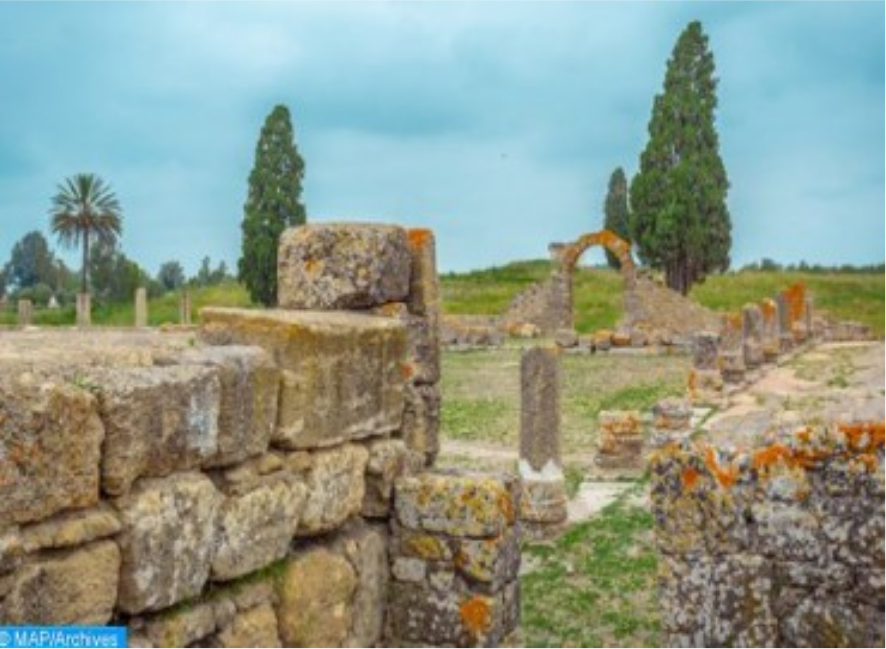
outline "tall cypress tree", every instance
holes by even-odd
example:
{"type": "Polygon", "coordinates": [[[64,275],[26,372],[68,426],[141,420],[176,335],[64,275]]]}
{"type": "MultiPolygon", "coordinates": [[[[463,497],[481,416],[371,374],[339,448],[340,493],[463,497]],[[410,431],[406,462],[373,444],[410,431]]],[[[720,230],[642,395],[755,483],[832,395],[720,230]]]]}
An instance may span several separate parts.
{"type": "Polygon", "coordinates": [[[726,270],[730,264],[731,224],[726,199],[729,184],[725,168],[719,154],[719,142],[714,122],[717,103],[714,59],[700,22],[690,22],[679,38],[667,66],[663,92],[656,96],[649,126],[649,141],[640,158],[640,169],[633,179],[630,194],[632,212],[629,221],[631,236],[637,246],[640,259],[651,266],[665,271],[667,286],[683,294],[709,273],[726,270]]]}
{"type": "Polygon", "coordinates": [[[242,255],[238,263],[238,277],[246,286],[253,300],[267,306],[275,306],[277,299],[277,249],[280,235],[288,227],[306,223],[306,213],[301,197],[305,165],[295,145],[289,110],[283,105],[277,105],[266,119],[257,144],[254,165],[249,177],[249,187],[242,225],[242,255]]]}
{"type": "MultiPolygon", "coordinates": [[[[621,167],[617,167],[611,175],[604,207],[604,228],[629,241],[630,239],[628,227],[629,212],[628,203],[628,189],[626,177],[624,171],[621,167]]],[[[607,263],[612,268],[618,269],[621,265],[619,259],[608,250],[606,250],[607,263]]]]}

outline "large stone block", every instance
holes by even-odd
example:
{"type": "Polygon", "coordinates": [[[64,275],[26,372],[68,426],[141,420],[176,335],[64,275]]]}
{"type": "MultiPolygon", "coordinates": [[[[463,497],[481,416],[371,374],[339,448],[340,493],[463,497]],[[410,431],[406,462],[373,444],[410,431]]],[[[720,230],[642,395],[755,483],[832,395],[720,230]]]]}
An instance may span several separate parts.
{"type": "Polygon", "coordinates": [[[14,573],[10,592],[0,604],[0,624],[79,625],[104,625],[111,619],[116,600],[120,565],[120,551],[113,541],[100,541],[67,551],[43,557],[39,555],[14,573]]]}
{"type": "Polygon", "coordinates": [[[74,385],[43,380],[30,373],[3,372],[0,376],[0,495],[0,529],[8,524],[40,520],[62,510],[93,505],[99,498],[100,452],[104,431],[98,412],[96,400],[89,392],[74,385]]]}
{"type": "Polygon", "coordinates": [[[404,477],[397,481],[395,489],[395,506],[399,523],[407,528],[464,537],[496,537],[515,521],[519,508],[518,484],[514,477],[461,474],[426,473],[419,476],[404,477]]]}
{"type": "Polygon", "coordinates": [[[95,384],[99,392],[100,410],[106,433],[102,453],[102,487],[108,493],[115,496],[125,494],[137,478],[168,475],[174,471],[195,468],[216,455],[218,450],[220,399],[221,387],[217,370],[211,367],[191,366],[159,366],[155,367],[100,369],[88,372],[88,380],[95,384]]]}
{"type": "Polygon", "coordinates": [[[187,472],[162,479],[142,479],[128,495],[116,500],[114,504],[120,513],[124,528],[118,539],[122,555],[118,608],[129,614],[164,608],[199,594],[208,578],[215,548],[219,508],[223,498],[207,477],[187,472]]]}
{"type": "Polygon", "coordinates": [[[502,590],[506,585],[517,578],[520,566],[520,534],[517,527],[511,527],[501,536],[491,539],[464,539],[458,541],[455,557],[455,564],[459,572],[470,579],[487,584],[496,592],[502,590]]]}
{"type": "Polygon", "coordinates": [[[401,436],[408,448],[424,457],[426,465],[431,466],[439,452],[440,445],[439,436],[441,397],[439,387],[430,385],[407,385],[405,391],[405,406],[402,425],[401,436]]]}
{"type": "Polygon", "coordinates": [[[280,637],[285,647],[340,647],[345,645],[352,620],[353,597],[358,584],[357,577],[352,566],[345,558],[322,547],[316,547],[296,556],[286,567],[279,588],[279,602],[277,610],[280,637]]]}
{"type": "Polygon", "coordinates": [[[397,320],[403,324],[407,332],[407,358],[404,372],[406,373],[410,382],[417,384],[434,384],[438,382],[440,377],[440,340],[437,320],[429,316],[421,316],[410,313],[407,303],[390,303],[373,309],[372,313],[397,320]]]}
{"type": "Polygon", "coordinates": [[[403,414],[403,387],[406,380],[406,331],[400,322],[364,314],[324,312],[253,311],[237,309],[205,309],[201,311],[203,339],[214,344],[241,344],[258,345],[271,353],[282,373],[278,426],[272,442],[284,448],[305,449],[336,445],[344,441],[388,433],[400,428],[403,414]]]}
{"type": "Polygon", "coordinates": [[[281,235],[278,253],[278,303],[282,308],[304,310],[341,310],[365,308],[405,300],[409,293],[411,274],[412,258],[405,229],[395,226],[369,224],[319,223],[289,229],[281,235]]]}
{"type": "Polygon", "coordinates": [[[366,468],[366,487],[362,510],[362,516],[370,518],[388,518],[390,514],[395,480],[414,469],[419,470],[410,459],[410,453],[405,443],[398,439],[382,439],[371,442],[367,445],[368,453],[368,462],[366,468]]]}
{"type": "Polygon", "coordinates": [[[218,424],[217,453],[205,462],[204,466],[222,466],[231,465],[262,453],[267,449],[276,426],[280,378],[280,373],[267,352],[257,347],[234,346],[218,347],[209,346],[178,353],[174,363],[184,365],[206,365],[217,369],[221,386],[221,397],[218,424]]]}
{"type": "Polygon", "coordinates": [[[65,512],[25,527],[21,532],[22,544],[25,552],[32,553],[46,549],[55,549],[76,546],[98,539],[114,535],[122,529],[119,517],[111,507],[103,502],[96,507],[65,512]]]}
{"type": "Polygon", "coordinates": [[[287,457],[287,464],[300,478],[307,488],[307,500],[296,532],[297,536],[313,536],[331,531],[339,527],[349,518],[360,513],[365,495],[365,471],[369,453],[362,446],[347,444],[342,446],[310,453],[296,452],[287,457]]]}
{"type": "Polygon", "coordinates": [[[212,563],[211,577],[215,580],[229,580],[257,570],[285,556],[296,530],[299,518],[306,502],[307,488],[302,484],[295,481],[290,473],[282,471],[258,481],[225,499],[219,510],[218,545],[212,563]]]}
{"type": "Polygon", "coordinates": [[[388,535],[386,527],[370,525],[357,525],[337,540],[336,548],[351,564],[357,577],[357,582],[352,604],[351,626],[348,635],[347,647],[372,647],[380,645],[387,606],[388,587],[390,578],[390,572],[388,552],[388,535]]]}

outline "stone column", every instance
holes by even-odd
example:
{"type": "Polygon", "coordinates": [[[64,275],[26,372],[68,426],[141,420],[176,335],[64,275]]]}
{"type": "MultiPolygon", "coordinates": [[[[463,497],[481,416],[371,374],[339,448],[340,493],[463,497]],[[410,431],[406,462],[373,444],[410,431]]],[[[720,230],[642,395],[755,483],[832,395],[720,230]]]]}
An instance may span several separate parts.
{"type": "Polygon", "coordinates": [[[779,352],[782,353],[790,352],[793,348],[793,336],[791,326],[790,307],[785,293],[779,293],[775,298],[777,318],[776,319],[778,327],[779,352]]]}
{"type": "Polygon", "coordinates": [[[741,313],[729,313],[724,316],[722,334],[717,362],[724,382],[735,384],[742,383],[745,378],[746,366],[744,361],[743,344],[743,318],[741,313]]]}
{"type": "Polygon", "coordinates": [[[135,296],[135,326],[143,328],[148,326],[148,312],[147,293],[145,287],[140,287],[136,289],[135,296]]]}
{"type": "Polygon", "coordinates": [[[688,376],[687,385],[688,394],[691,402],[695,404],[704,403],[715,403],[719,401],[723,390],[723,378],[721,374],[718,361],[720,338],[718,334],[713,332],[697,332],[693,338],[693,366],[688,376]]]}
{"type": "Polygon", "coordinates": [[[761,301],[760,306],[760,310],[762,318],[762,343],[764,362],[771,363],[777,361],[779,354],[780,346],[778,332],[778,309],[775,301],[767,298],[761,301]]]}
{"type": "Polygon", "coordinates": [[[742,314],[742,344],[744,363],[748,369],[755,369],[761,366],[764,360],[763,347],[763,319],[760,307],[754,304],[748,304],[743,307],[742,314]]]}
{"type": "Polygon", "coordinates": [[[91,295],[88,293],[78,293],[76,300],[76,323],[78,327],[86,327],[91,326],[91,295]]]}
{"type": "Polygon", "coordinates": [[[18,302],[18,325],[21,327],[26,327],[32,325],[33,315],[33,306],[31,300],[27,299],[20,299],[18,302]]]}
{"type": "Polygon", "coordinates": [[[535,347],[524,353],[521,362],[521,416],[519,469],[523,488],[521,518],[541,533],[565,522],[567,515],[567,500],[560,448],[560,354],[556,348],[535,347]]]}
{"type": "Polygon", "coordinates": [[[812,298],[806,296],[804,312],[806,326],[807,340],[811,340],[815,339],[815,334],[813,318],[813,307],[812,298]]]}
{"type": "Polygon", "coordinates": [[[180,318],[180,324],[185,325],[191,325],[191,304],[189,291],[185,290],[181,295],[179,304],[180,318]]]}

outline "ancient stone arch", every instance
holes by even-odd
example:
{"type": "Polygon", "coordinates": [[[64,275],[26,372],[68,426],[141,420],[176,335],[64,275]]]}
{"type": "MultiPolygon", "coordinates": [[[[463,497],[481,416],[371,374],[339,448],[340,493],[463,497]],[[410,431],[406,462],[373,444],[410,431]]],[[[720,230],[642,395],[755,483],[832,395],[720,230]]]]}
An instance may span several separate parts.
{"type": "Polygon", "coordinates": [[[531,287],[516,297],[509,308],[504,320],[508,325],[528,322],[536,325],[545,333],[550,334],[559,329],[572,329],[574,325],[573,302],[573,277],[578,261],[586,250],[594,246],[601,246],[608,250],[621,261],[621,269],[624,280],[626,301],[636,284],[635,265],[630,253],[630,244],[610,231],[603,230],[582,235],[573,242],[565,244],[556,244],[549,247],[557,264],[551,276],[547,281],[531,287]]]}

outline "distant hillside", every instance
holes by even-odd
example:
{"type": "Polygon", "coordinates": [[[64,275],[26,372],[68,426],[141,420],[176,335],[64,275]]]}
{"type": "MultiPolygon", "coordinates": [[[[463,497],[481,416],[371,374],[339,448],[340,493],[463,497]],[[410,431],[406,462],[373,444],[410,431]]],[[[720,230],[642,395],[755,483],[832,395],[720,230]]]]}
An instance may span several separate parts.
{"type": "MultiPolygon", "coordinates": [[[[850,272],[754,271],[742,271],[709,278],[706,282],[693,288],[690,296],[706,307],[719,311],[739,309],[743,304],[771,296],[788,285],[802,280],[813,296],[818,308],[827,310],[837,319],[856,320],[869,325],[874,333],[882,338],[884,334],[884,310],[886,306],[884,274],[850,272]]],[[[514,296],[531,284],[545,279],[551,271],[552,263],[544,260],[514,262],[504,266],[465,273],[446,273],[440,279],[444,313],[454,314],[502,314],[514,296]]],[[[621,279],[617,273],[608,269],[578,269],[575,280],[576,327],[582,332],[613,326],[621,316],[622,306],[621,279]]]]}

